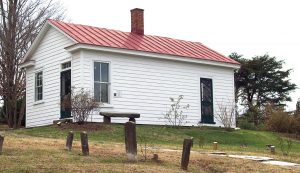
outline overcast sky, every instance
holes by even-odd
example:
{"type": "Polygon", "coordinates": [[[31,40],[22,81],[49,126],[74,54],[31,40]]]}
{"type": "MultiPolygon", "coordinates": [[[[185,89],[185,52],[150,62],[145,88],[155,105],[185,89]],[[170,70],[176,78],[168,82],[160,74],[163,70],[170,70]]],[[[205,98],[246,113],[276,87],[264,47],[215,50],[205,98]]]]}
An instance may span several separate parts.
{"type": "MultiPolygon", "coordinates": [[[[262,55],[266,53],[286,61],[284,68],[288,69],[292,68],[293,72],[291,76],[292,81],[300,87],[300,19],[300,0],[194,0],[60,0],[67,11],[67,16],[70,22],[124,31],[130,31],[130,9],[137,8],[143,8],[145,20],[145,34],[155,35],[200,42],[227,56],[232,52],[236,52],[242,54],[246,57],[252,57],[256,55],[262,55]]],[[[289,110],[295,109],[296,102],[300,95],[300,89],[291,94],[293,102],[289,103],[289,110]]]]}

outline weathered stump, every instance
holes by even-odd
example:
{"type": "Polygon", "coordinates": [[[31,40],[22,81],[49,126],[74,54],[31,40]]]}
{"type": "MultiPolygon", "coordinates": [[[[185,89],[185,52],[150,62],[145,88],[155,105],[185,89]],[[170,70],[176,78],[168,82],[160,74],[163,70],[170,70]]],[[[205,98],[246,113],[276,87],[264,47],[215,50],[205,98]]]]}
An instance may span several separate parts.
{"type": "Polygon", "coordinates": [[[217,150],[218,148],[218,142],[213,142],[213,150],[217,150]]]}
{"type": "Polygon", "coordinates": [[[80,135],[81,137],[82,154],[84,155],[89,155],[89,149],[88,140],[88,136],[86,132],[84,130],[83,133],[82,131],[80,135]]]}
{"type": "Polygon", "coordinates": [[[275,154],[275,146],[270,146],[270,148],[271,154],[275,154]]]}
{"type": "Polygon", "coordinates": [[[136,131],[136,126],[134,122],[133,122],[130,121],[125,123],[125,143],[127,159],[129,161],[137,161],[137,148],[136,131]]]}
{"type": "Polygon", "coordinates": [[[69,151],[71,151],[72,147],[73,139],[74,136],[73,131],[70,131],[68,134],[66,142],[66,149],[69,151]]]}
{"type": "Polygon", "coordinates": [[[184,139],[183,146],[182,156],[181,163],[181,169],[186,170],[187,170],[189,162],[190,152],[191,148],[193,144],[193,140],[192,138],[190,139],[184,139]]]}
{"type": "Polygon", "coordinates": [[[2,154],[3,144],[4,140],[4,136],[0,135],[0,156],[2,154]]]}

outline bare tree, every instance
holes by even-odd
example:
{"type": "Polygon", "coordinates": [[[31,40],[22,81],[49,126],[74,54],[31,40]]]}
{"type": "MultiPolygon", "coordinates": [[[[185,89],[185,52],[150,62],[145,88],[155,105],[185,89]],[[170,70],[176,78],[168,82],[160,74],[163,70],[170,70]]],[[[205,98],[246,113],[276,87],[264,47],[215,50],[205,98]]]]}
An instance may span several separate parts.
{"type": "Polygon", "coordinates": [[[232,128],[235,124],[235,115],[236,109],[235,111],[236,106],[235,105],[235,101],[232,101],[228,100],[227,102],[222,101],[221,103],[218,103],[218,107],[217,116],[216,118],[222,123],[225,128],[232,128]]]}
{"type": "Polygon", "coordinates": [[[20,66],[22,59],[45,22],[49,18],[62,19],[64,15],[64,11],[58,3],[51,0],[0,0],[0,95],[4,102],[4,115],[10,128],[17,128],[19,127],[24,116],[25,108],[25,76],[20,66]]]}
{"type": "Polygon", "coordinates": [[[171,126],[176,127],[184,125],[186,123],[185,118],[186,120],[187,116],[183,111],[186,110],[188,110],[190,106],[189,104],[185,105],[181,105],[181,100],[183,99],[183,95],[179,95],[177,99],[173,98],[170,98],[171,104],[169,109],[164,115],[164,119],[166,119],[168,121],[171,126]]]}
{"type": "Polygon", "coordinates": [[[82,88],[78,90],[77,90],[74,88],[72,88],[71,95],[64,98],[63,102],[62,103],[64,107],[70,109],[72,114],[74,118],[74,121],[78,123],[78,124],[82,124],[87,121],[88,118],[90,114],[93,110],[100,109],[99,106],[102,104],[96,101],[92,95],[91,92],[82,88]]]}

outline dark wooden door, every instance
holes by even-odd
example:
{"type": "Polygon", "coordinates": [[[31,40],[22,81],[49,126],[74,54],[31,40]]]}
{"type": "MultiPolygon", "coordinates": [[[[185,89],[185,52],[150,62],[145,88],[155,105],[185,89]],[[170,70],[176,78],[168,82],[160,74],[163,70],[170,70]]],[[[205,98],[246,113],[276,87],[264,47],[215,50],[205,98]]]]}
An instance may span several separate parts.
{"type": "Polygon", "coordinates": [[[213,88],[212,79],[206,78],[202,78],[200,79],[201,101],[201,123],[215,124],[214,120],[213,107],[213,88]]]}
{"type": "Polygon", "coordinates": [[[61,104],[61,119],[66,118],[70,118],[71,116],[70,102],[71,96],[71,70],[61,71],[61,104]]]}

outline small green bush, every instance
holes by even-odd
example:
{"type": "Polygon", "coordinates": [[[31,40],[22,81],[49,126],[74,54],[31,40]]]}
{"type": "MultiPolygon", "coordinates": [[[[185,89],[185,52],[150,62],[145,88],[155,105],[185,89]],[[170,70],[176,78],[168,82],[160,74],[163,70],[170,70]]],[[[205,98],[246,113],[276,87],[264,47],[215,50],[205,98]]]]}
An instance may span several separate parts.
{"type": "Polygon", "coordinates": [[[267,128],[265,124],[263,123],[261,123],[256,126],[256,130],[258,130],[262,131],[267,130],[267,128]]]}
{"type": "Polygon", "coordinates": [[[251,122],[246,118],[240,118],[238,121],[238,127],[242,128],[240,129],[252,130],[256,130],[256,127],[253,122],[251,122]]]}
{"type": "Polygon", "coordinates": [[[292,148],[293,141],[290,139],[286,139],[279,136],[277,137],[279,138],[277,138],[279,146],[281,151],[284,156],[288,156],[292,148]]]}
{"type": "Polygon", "coordinates": [[[206,142],[206,138],[203,136],[199,136],[199,144],[198,142],[199,148],[203,148],[206,142]]]}

